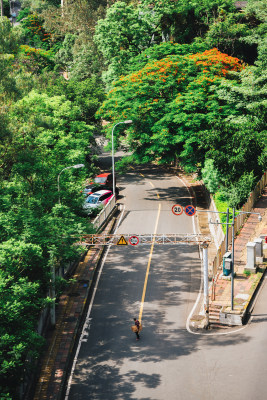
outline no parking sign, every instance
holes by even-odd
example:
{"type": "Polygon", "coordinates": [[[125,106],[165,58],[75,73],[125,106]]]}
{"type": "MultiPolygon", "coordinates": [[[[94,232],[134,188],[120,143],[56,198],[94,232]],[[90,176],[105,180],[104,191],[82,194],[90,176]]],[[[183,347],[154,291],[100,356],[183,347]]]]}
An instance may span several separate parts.
{"type": "Polygon", "coordinates": [[[189,205],[185,207],[185,211],[186,215],[191,216],[193,216],[194,215],[196,211],[194,206],[190,205],[189,205]]]}

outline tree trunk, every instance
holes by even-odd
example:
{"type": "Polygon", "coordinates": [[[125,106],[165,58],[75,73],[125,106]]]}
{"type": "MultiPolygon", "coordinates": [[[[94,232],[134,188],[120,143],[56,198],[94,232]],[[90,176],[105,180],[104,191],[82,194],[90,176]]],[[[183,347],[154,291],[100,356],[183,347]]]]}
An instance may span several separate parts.
{"type": "Polygon", "coordinates": [[[3,4],[3,0],[0,0],[0,5],[1,13],[1,17],[5,16],[4,15],[4,9],[3,4]]]}

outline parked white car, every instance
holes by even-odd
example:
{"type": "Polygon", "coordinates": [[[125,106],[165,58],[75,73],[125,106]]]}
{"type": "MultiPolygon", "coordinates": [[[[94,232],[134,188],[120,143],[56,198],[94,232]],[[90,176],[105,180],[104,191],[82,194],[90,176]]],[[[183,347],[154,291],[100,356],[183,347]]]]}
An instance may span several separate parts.
{"type": "Polygon", "coordinates": [[[104,205],[106,205],[113,195],[112,191],[110,190],[100,190],[96,192],[91,194],[86,198],[84,203],[83,208],[89,214],[91,213],[93,209],[97,208],[103,204],[104,205]]]}

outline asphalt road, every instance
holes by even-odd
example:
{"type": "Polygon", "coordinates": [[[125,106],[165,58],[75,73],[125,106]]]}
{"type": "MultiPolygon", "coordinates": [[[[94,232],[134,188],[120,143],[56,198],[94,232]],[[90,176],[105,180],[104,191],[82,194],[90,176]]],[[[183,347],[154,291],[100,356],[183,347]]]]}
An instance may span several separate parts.
{"type": "MultiPolygon", "coordinates": [[[[214,400],[241,400],[262,400],[267,398],[267,365],[265,352],[267,341],[266,305],[267,291],[264,284],[253,311],[253,319],[247,326],[228,330],[222,334],[218,332],[204,332],[200,334],[191,334],[186,328],[187,318],[197,298],[200,286],[201,264],[197,246],[184,244],[175,246],[166,245],[144,246],[111,246],[100,270],[101,274],[93,302],[91,306],[88,322],[71,375],[65,399],[102,400],[214,400]],[[131,331],[132,319],[141,315],[143,328],[140,341],[136,341],[135,336],[131,331]]],[[[120,200],[122,212],[118,233],[185,233],[194,231],[193,219],[184,215],[175,217],[171,211],[172,204],[178,203],[184,206],[190,203],[189,192],[180,180],[160,170],[151,168],[142,170],[135,169],[119,179],[122,197],[120,200]]]]}

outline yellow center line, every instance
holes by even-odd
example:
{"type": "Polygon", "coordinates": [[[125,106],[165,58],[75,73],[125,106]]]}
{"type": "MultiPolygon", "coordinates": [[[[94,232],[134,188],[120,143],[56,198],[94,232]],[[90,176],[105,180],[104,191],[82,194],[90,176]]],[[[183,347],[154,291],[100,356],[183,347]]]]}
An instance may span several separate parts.
{"type": "MultiPolygon", "coordinates": [[[[154,236],[153,239],[150,251],[148,263],[147,268],[146,275],[144,283],[143,291],[140,309],[139,316],[139,320],[141,324],[143,310],[145,297],[146,292],[147,284],[149,273],[152,257],[154,246],[155,240],[154,236]]],[[[157,217],[154,231],[154,235],[155,235],[157,230],[159,219],[161,208],[161,203],[159,203],[159,205],[157,217]]]]}
{"type": "MultiPolygon", "coordinates": [[[[151,182],[149,180],[150,185],[154,188],[155,188],[155,185],[151,182]]],[[[160,197],[160,196],[158,192],[156,192],[157,194],[158,200],[160,197]]]]}

